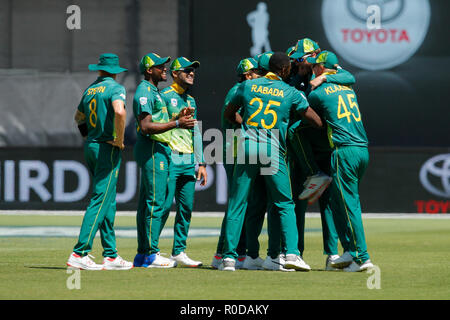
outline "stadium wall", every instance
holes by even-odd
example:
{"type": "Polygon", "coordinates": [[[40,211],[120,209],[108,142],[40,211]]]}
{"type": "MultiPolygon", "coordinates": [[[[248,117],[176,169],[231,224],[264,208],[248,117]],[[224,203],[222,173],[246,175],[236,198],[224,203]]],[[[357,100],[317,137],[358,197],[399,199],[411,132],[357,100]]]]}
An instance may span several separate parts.
{"type": "MultiPolygon", "coordinates": [[[[374,213],[418,213],[441,214],[450,213],[449,188],[445,183],[450,165],[450,154],[448,149],[383,149],[370,147],[370,163],[360,187],[360,195],[363,212],[374,213]]],[[[18,209],[37,210],[84,210],[88,203],[91,192],[91,179],[84,160],[82,148],[9,148],[0,150],[0,210],[18,209]]],[[[194,211],[225,211],[227,198],[227,182],[223,164],[213,164],[207,166],[208,176],[208,184],[202,188],[197,182],[194,211]]],[[[132,148],[127,147],[124,152],[117,189],[117,209],[122,210],[137,210],[139,184],[139,170],[133,157],[132,148]]],[[[315,204],[309,208],[309,212],[319,212],[315,204]]]]}

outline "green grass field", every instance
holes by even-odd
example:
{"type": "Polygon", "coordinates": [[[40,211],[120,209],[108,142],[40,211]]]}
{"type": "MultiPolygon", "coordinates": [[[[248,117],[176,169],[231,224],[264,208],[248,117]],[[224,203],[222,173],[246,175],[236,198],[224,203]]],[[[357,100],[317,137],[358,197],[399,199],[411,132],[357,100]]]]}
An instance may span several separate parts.
{"type": "MultiPolygon", "coordinates": [[[[68,290],[67,279],[73,274],[68,274],[65,264],[76,241],[76,237],[0,237],[0,299],[123,299],[178,300],[241,300],[366,299],[420,299],[450,299],[450,219],[364,219],[369,253],[374,264],[380,268],[380,289],[368,289],[367,282],[371,274],[361,273],[327,272],[323,271],[325,260],[322,250],[322,239],[319,218],[307,218],[305,261],[314,269],[310,272],[280,272],[239,270],[235,272],[221,272],[211,269],[209,265],[217,243],[217,237],[190,237],[187,253],[193,258],[204,262],[204,267],[197,269],[177,269],[161,270],[136,268],[129,271],[80,271],[80,289],[68,290]]],[[[11,226],[80,226],[82,216],[20,216],[2,215],[0,219],[0,227],[11,226]]],[[[117,238],[118,253],[126,259],[133,260],[136,248],[136,238],[117,238]]],[[[191,228],[219,228],[221,218],[194,216],[191,228]]],[[[135,228],[135,218],[128,216],[117,216],[116,228],[135,228]]],[[[96,237],[92,254],[98,263],[102,262],[100,238],[96,237]]],[[[171,250],[171,238],[161,239],[160,250],[168,254],[171,250]]],[[[261,257],[266,258],[267,238],[265,232],[261,237],[261,257]]],[[[166,228],[170,228],[173,220],[169,219],[166,228]]]]}

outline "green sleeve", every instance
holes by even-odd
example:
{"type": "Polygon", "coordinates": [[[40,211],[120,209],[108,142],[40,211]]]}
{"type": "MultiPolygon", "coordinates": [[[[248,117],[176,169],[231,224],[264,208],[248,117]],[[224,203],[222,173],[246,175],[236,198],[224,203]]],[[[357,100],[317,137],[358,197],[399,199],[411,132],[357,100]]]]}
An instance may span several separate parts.
{"type": "MultiPolygon", "coordinates": [[[[201,133],[198,124],[196,124],[193,129],[193,143],[194,155],[196,163],[204,163],[203,148],[202,134],[201,133]]],[[[195,108],[194,114],[193,116],[197,121],[197,106],[195,101],[192,97],[191,102],[192,102],[191,106],[195,108]]]]}
{"type": "Polygon", "coordinates": [[[204,163],[203,148],[202,134],[201,133],[198,125],[195,125],[193,131],[193,143],[194,155],[196,163],[204,163]]]}
{"type": "Polygon", "coordinates": [[[332,75],[326,75],[326,82],[329,83],[333,83],[343,85],[353,85],[356,81],[353,75],[349,72],[341,68],[338,68],[336,74],[332,75]]]}
{"type": "Polygon", "coordinates": [[[161,92],[161,96],[165,103],[167,107],[168,115],[169,113],[169,118],[171,118],[175,115],[178,115],[179,111],[178,108],[174,107],[171,100],[172,100],[172,98],[177,100],[177,99],[172,97],[175,97],[170,93],[166,92],[167,88],[171,88],[169,86],[162,91],[161,92]]]}
{"type": "Polygon", "coordinates": [[[134,101],[137,107],[136,110],[137,108],[136,116],[138,116],[144,113],[148,113],[148,114],[152,115],[152,111],[154,102],[153,98],[153,94],[151,91],[147,93],[147,92],[140,90],[135,94],[134,100],[136,101],[134,101]]]}
{"type": "Polygon", "coordinates": [[[230,103],[236,106],[242,106],[243,104],[242,102],[244,89],[245,87],[245,82],[241,82],[243,83],[239,84],[234,93],[230,98],[228,105],[230,103]]]}
{"type": "Polygon", "coordinates": [[[116,100],[122,100],[125,104],[126,100],[126,91],[124,87],[120,85],[117,85],[113,90],[111,94],[111,102],[115,101],[116,100]]]}
{"type": "Polygon", "coordinates": [[[303,92],[300,91],[296,89],[292,88],[293,92],[293,100],[292,105],[296,113],[302,113],[306,111],[309,106],[309,105],[308,101],[303,93],[303,92]]]}

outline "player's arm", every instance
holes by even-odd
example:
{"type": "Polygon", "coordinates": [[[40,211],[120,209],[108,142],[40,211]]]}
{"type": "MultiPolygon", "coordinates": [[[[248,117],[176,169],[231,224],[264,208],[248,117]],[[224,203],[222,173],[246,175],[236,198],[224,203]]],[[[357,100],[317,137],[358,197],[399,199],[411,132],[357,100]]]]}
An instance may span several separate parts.
{"type": "Polygon", "coordinates": [[[232,103],[229,103],[226,107],[224,112],[224,116],[226,120],[227,120],[231,123],[240,125],[241,123],[242,125],[242,117],[238,112],[240,108],[239,106],[232,103]]]}
{"type": "Polygon", "coordinates": [[[334,83],[349,86],[355,84],[356,80],[354,76],[349,72],[345,70],[338,66],[337,72],[334,74],[326,75],[326,82],[329,83],[334,83]]]}
{"type": "Polygon", "coordinates": [[[175,120],[170,121],[166,123],[158,123],[152,121],[152,115],[144,112],[138,116],[139,125],[141,129],[144,134],[157,134],[162,133],[175,128],[191,129],[194,128],[196,121],[190,114],[188,115],[182,116],[175,120]]]}
{"type": "MultiPolygon", "coordinates": [[[[202,135],[197,121],[193,129],[193,142],[194,156],[196,163],[198,163],[197,181],[200,181],[200,186],[205,186],[207,182],[207,177],[206,164],[204,160],[202,135]]],[[[188,107],[193,110],[191,112],[189,111],[192,115],[195,120],[197,120],[197,111],[198,109],[195,101],[193,98],[192,103],[195,107],[188,107]]]]}
{"type": "Polygon", "coordinates": [[[224,118],[233,124],[238,124],[238,125],[242,124],[243,120],[241,114],[245,111],[239,106],[242,106],[242,100],[243,92],[245,87],[245,83],[243,82],[238,86],[236,90],[229,99],[229,101],[225,108],[224,113],[224,118]]]}
{"type": "Polygon", "coordinates": [[[114,112],[115,115],[114,120],[114,125],[116,136],[114,140],[110,142],[109,143],[121,149],[124,149],[124,138],[126,118],[126,114],[125,105],[123,100],[118,99],[113,101],[112,100],[112,105],[114,112]]]}
{"type": "Polygon", "coordinates": [[[75,115],[74,114],[74,119],[77,125],[81,135],[83,138],[87,137],[88,133],[88,129],[86,121],[86,117],[84,113],[83,113],[77,109],[75,115]]]}
{"type": "Polygon", "coordinates": [[[313,127],[320,128],[323,126],[323,123],[321,119],[317,113],[310,107],[308,107],[302,114],[303,117],[308,120],[308,121],[313,127]]]}
{"type": "Polygon", "coordinates": [[[76,123],[82,137],[85,138],[88,136],[88,129],[86,121],[86,116],[83,109],[83,98],[81,98],[81,100],[78,106],[74,116],[74,119],[76,123]]]}
{"type": "Polygon", "coordinates": [[[310,81],[312,91],[313,90],[315,89],[319,86],[324,83],[332,83],[349,86],[354,84],[356,81],[354,76],[349,72],[339,67],[336,73],[334,74],[324,74],[319,76],[315,78],[310,81]]]}

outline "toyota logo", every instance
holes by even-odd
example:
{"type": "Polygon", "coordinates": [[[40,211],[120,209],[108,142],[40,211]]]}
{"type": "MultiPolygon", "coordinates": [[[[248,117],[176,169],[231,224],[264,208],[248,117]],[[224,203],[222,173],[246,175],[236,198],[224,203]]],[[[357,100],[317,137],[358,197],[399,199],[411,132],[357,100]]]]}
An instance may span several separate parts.
{"type": "Polygon", "coordinates": [[[347,0],[347,7],[352,16],[357,19],[366,24],[367,18],[367,8],[372,5],[377,5],[381,10],[381,19],[382,23],[387,23],[391,21],[396,19],[403,11],[404,7],[404,0],[347,0]]]}
{"type": "Polygon", "coordinates": [[[419,174],[420,180],[425,189],[434,195],[446,198],[450,198],[450,154],[442,154],[433,157],[426,161],[422,167],[419,174]]]}
{"type": "Polygon", "coordinates": [[[392,68],[405,62],[416,53],[422,44],[428,31],[431,13],[429,0],[333,0],[322,0],[322,21],[327,39],[334,51],[348,63],[366,70],[379,70],[392,68]],[[380,10],[380,28],[369,29],[367,25],[369,20],[368,8],[375,4],[380,10]]]}

